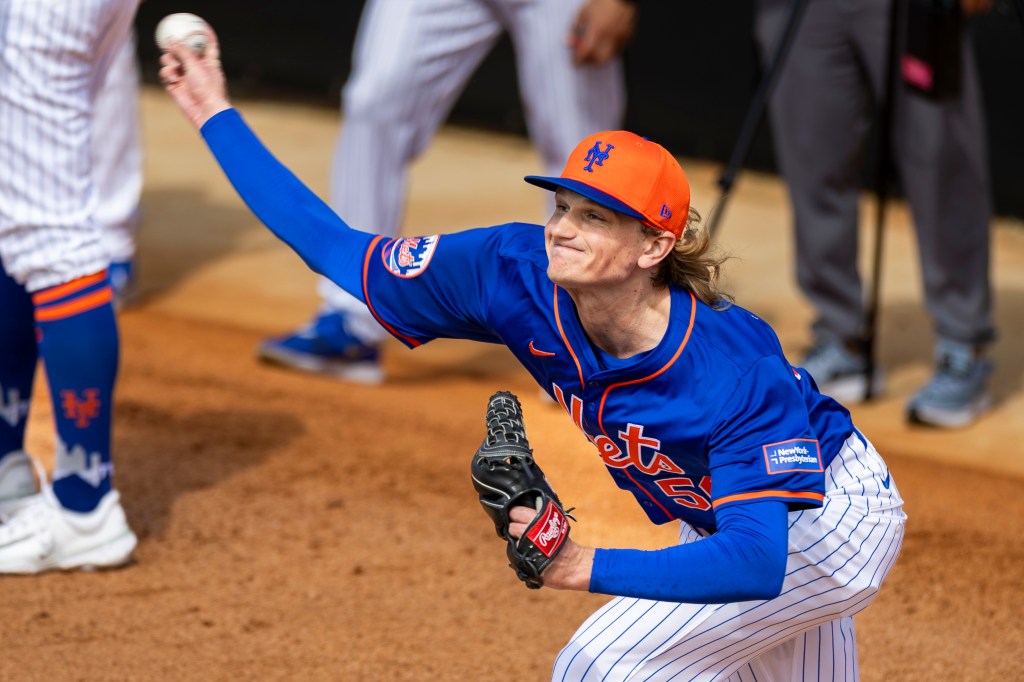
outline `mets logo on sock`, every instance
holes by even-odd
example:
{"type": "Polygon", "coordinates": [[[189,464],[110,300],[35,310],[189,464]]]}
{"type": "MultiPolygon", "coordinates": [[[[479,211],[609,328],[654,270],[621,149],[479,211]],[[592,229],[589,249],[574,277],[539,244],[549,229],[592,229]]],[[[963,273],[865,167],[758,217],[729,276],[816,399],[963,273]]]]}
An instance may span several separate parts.
{"type": "Polygon", "coordinates": [[[98,418],[102,404],[99,398],[99,390],[94,388],[84,389],[81,399],[74,390],[60,390],[61,406],[65,418],[72,420],[77,428],[87,428],[93,419],[98,418]]]}
{"type": "Polygon", "coordinates": [[[606,143],[604,151],[601,150],[601,142],[598,140],[588,152],[584,160],[589,163],[584,167],[584,171],[593,172],[593,165],[603,166],[603,162],[609,158],[609,153],[615,146],[606,143]]]}
{"type": "Polygon", "coordinates": [[[400,277],[411,278],[417,276],[426,270],[434,253],[440,237],[438,234],[429,236],[405,238],[391,241],[383,247],[382,256],[385,267],[393,274],[400,277]]]}

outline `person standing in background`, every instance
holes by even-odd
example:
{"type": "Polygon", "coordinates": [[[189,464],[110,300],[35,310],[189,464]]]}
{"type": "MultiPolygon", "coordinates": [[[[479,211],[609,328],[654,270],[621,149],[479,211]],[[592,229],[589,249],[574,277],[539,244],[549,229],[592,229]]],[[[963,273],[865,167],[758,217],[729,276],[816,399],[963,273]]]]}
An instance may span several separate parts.
{"type": "MultiPolygon", "coordinates": [[[[847,403],[866,399],[868,361],[861,334],[864,317],[863,287],[857,266],[860,185],[866,142],[874,107],[885,91],[892,0],[810,0],[769,104],[776,154],[790,193],[795,221],[796,275],[800,289],[814,307],[813,347],[801,363],[825,392],[847,403]]],[[[926,307],[933,321],[936,338],[933,376],[907,403],[907,417],[913,421],[941,427],[969,425],[991,405],[988,383],[994,367],[985,352],[996,337],[990,278],[990,201],[986,151],[979,88],[969,32],[961,33],[961,85],[957,97],[935,100],[896,84],[891,125],[892,153],[916,228],[926,307]]],[[[756,32],[765,57],[775,46],[791,5],[787,0],[758,0],[756,32]]],[[[967,16],[991,8],[991,0],[960,0],[961,11],[967,16]]]]}
{"type": "MultiPolygon", "coordinates": [[[[406,198],[408,166],[426,147],[448,115],[472,74],[505,31],[510,35],[515,52],[520,92],[529,133],[547,171],[556,172],[579,139],[590,133],[620,126],[625,111],[625,83],[619,55],[634,33],[637,9],[628,0],[477,0],[439,1],[370,0],[364,9],[356,37],[352,73],[343,90],[342,130],[335,146],[330,188],[330,204],[357,229],[396,236],[400,229],[406,198]]],[[[264,341],[257,351],[263,361],[361,383],[379,383],[385,378],[380,362],[380,346],[386,334],[360,301],[322,277],[318,289],[323,304],[311,323],[296,332],[264,341]]]]}
{"type": "Polygon", "coordinates": [[[95,100],[108,68],[128,39],[138,0],[67,0],[58,4],[30,0],[0,1],[0,311],[0,520],[0,573],[32,574],[48,570],[122,566],[130,561],[137,541],[129,527],[112,479],[111,436],[113,395],[118,366],[119,340],[107,267],[110,261],[98,215],[99,197],[94,166],[95,138],[108,132],[95,128],[95,100]],[[41,358],[48,378],[56,429],[53,483],[49,483],[42,466],[25,453],[25,434],[37,361],[41,358]]]}

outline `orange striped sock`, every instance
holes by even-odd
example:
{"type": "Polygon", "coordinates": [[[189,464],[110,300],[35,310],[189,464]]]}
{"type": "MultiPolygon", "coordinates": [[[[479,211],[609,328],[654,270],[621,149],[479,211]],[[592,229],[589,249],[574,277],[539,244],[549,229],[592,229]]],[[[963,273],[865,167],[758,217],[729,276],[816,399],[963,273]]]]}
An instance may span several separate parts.
{"type": "Polygon", "coordinates": [[[110,476],[111,413],[114,386],[118,365],[119,342],[109,282],[105,271],[37,292],[33,296],[39,349],[49,381],[57,432],[57,450],[54,471],[54,492],[64,506],[77,511],[91,511],[111,487],[110,476]]]}

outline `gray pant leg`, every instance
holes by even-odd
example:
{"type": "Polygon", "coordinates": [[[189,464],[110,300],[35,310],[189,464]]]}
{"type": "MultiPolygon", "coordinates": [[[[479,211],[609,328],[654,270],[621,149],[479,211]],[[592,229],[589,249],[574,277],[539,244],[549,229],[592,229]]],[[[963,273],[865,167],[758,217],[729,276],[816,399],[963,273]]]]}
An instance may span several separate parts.
{"type": "MultiPolygon", "coordinates": [[[[443,1],[372,0],[366,4],[357,33],[352,72],[343,89],[343,121],[335,146],[331,176],[331,205],[353,228],[391,237],[398,236],[405,208],[409,165],[429,144],[469,79],[503,31],[489,4],[477,0],[443,1]]],[[[387,335],[361,302],[324,277],[317,287],[327,309],[348,313],[351,331],[366,343],[378,343],[387,335]]]]}
{"type": "MultiPolygon", "coordinates": [[[[863,311],[861,280],[857,268],[858,236],[858,205],[865,136],[871,120],[870,85],[856,45],[849,37],[850,24],[863,10],[835,0],[810,0],[770,102],[770,116],[777,159],[789,190],[795,222],[796,276],[800,289],[814,307],[817,315],[813,328],[816,339],[844,340],[860,338],[863,311]]],[[[788,0],[759,0],[756,30],[762,53],[767,59],[779,39],[791,4],[788,0]]]]}
{"type": "Polygon", "coordinates": [[[926,306],[933,320],[937,336],[959,342],[981,345],[992,341],[995,335],[990,277],[990,226],[991,214],[987,156],[978,82],[971,43],[965,33],[963,49],[964,58],[962,91],[959,99],[937,103],[907,90],[900,92],[894,126],[893,150],[915,223],[926,306]]]}

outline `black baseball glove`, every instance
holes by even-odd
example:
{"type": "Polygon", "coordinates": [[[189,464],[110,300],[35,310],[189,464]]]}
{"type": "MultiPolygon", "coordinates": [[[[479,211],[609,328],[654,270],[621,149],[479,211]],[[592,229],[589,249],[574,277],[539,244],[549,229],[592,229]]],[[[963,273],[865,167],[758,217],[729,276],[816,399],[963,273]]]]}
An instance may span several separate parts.
{"type": "Polygon", "coordinates": [[[507,541],[507,556],[518,577],[532,590],[543,585],[541,574],[560,552],[569,533],[568,515],[534,459],[527,439],[520,403],[514,394],[502,391],[494,394],[489,400],[486,415],[487,436],[473,457],[471,469],[472,480],[483,508],[495,524],[497,535],[507,541]],[[537,513],[520,539],[509,536],[509,509],[514,506],[525,506],[535,509],[537,513]]]}

